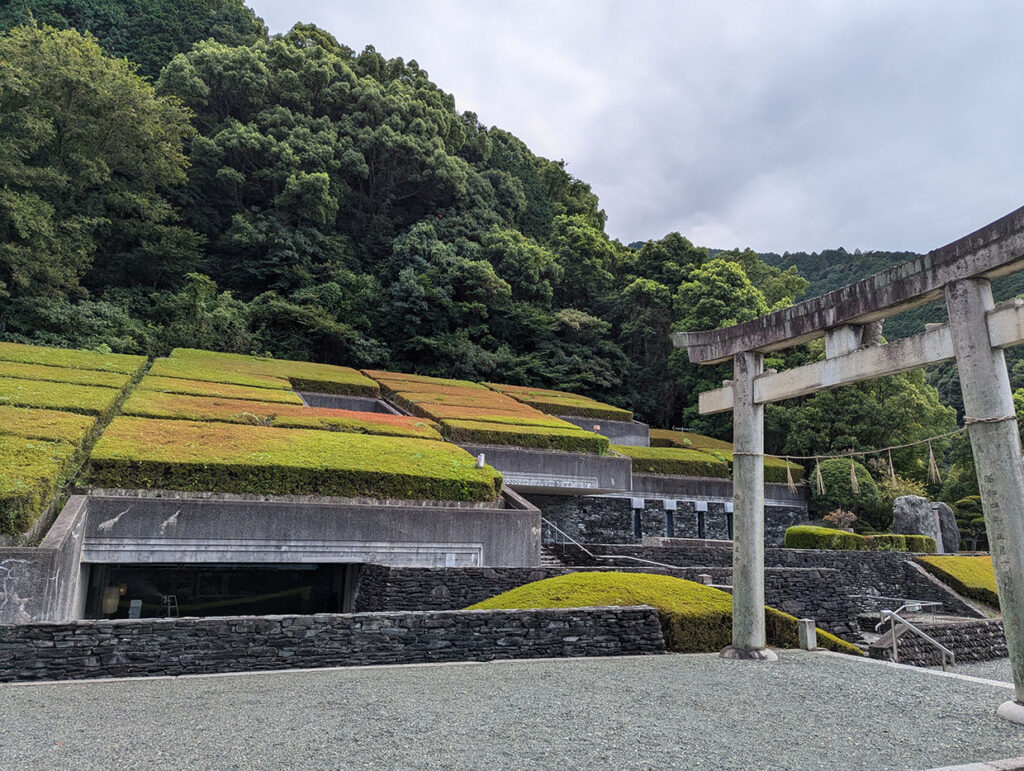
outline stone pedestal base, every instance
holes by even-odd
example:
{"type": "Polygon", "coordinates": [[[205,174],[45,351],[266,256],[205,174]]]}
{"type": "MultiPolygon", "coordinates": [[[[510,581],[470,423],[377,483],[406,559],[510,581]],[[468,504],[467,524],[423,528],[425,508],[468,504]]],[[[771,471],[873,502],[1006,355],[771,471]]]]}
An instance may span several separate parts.
{"type": "Polygon", "coordinates": [[[736,660],[763,661],[777,661],[778,657],[776,653],[769,649],[756,649],[752,650],[736,648],[732,646],[728,646],[722,650],[719,654],[721,658],[736,660]]]}
{"type": "Polygon", "coordinates": [[[997,715],[1009,722],[1021,725],[1024,725],[1024,704],[1014,700],[1010,700],[1001,704],[997,710],[997,715]]]}

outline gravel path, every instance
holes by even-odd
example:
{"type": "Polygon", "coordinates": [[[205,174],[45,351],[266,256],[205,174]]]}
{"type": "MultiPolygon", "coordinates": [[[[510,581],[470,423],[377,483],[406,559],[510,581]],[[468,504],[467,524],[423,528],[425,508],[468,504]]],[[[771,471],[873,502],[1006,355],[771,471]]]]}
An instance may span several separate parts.
{"type": "Polygon", "coordinates": [[[0,686],[0,765],[4,768],[218,768],[289,767],[402,768],[684,768],[915,769],[1024,754],[1024,729],[997,719],[994,708],[1013,693],[1005,688],[825,654],[782,652],[778,664],[727,661],[708,655],[505,662],[484,664],[348,669],[189,678],[0,686]]]}
{"type": "Polygon", "coordinates": [[[1008,658],[1003,658],[990,661],[958,664],[952,671],[964,675],[1012,683],[1012,675],[1008,658]]]}

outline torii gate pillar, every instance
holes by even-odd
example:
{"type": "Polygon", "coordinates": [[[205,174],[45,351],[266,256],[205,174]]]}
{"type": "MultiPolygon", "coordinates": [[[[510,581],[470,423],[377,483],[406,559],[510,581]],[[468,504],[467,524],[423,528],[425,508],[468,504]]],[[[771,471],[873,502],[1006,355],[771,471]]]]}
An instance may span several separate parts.
{"type": "Polygon", "coordinates": [[[1011,389],[1003,351],[991,345],[986,316],[994,307],[989,281],[982,279],[968,279],[946,285],[945,294],[951,333],[964,400],[965,418],[975,460],[988,537],[993,560],[1017,700],[1004,703],[999,709],[1000,715],[1014,722],[1024,723],[1024,593],[1018,589],[1024,586],[1024,463],[1011,389]]]}
{"type": "Polygon", "coordinates": [[[739,352],[734,357],[733,391],[734,395],[734,443],[733,608],[732,644],[721,652],[722,658],[774,661],[778,656],[766,646],[764,580],[764,405],[756,403],[754,397],[754,378],[763,373],[763,354],[755,352],[739,352]]]}

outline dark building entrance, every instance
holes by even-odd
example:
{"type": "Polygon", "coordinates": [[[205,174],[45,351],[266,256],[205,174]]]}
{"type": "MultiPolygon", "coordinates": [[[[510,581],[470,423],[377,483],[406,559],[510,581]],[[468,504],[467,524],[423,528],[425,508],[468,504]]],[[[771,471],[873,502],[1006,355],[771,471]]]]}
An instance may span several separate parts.
{"type": "Polygon", "coordinates": [[[184,616],[217,616],[299,614],[351,611],[359,565],[350,564],[161,564],[145,565],[91,564],[85,612],[85,618],[112,618],[184,616]]]}

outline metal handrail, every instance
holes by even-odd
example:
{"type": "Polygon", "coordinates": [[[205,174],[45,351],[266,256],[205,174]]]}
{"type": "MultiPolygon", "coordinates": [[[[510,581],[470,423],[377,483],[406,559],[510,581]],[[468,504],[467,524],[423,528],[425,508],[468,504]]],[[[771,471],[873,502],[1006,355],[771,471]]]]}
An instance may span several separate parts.
{"type": "Polygon", "coordinates": [[[663,563],[625,555],[596,555],[579,542],[548,519],[542,517],[542,522],[557,533],[562,535],[568,541],[584,552],[588,556],[592,559],[597,560],[626,560],[668,569],[677,570],[680,566],[663,563]]]}
{"type": "Polygon", "coordinates": [[[882,619],[876,627],[876,631],[880,631],[887,618],[890,623],[892,639],[893,661],[898,663],[898,638],[896,632],[896,625],[897,621],[903,626],[911,630],[920,637],[939,649],[942,654],[942,668],[945,672],[947,668],[947,655],[949,659],[949,666],[955,666],[955,655],[953,651],[939,642],[906,619],[899,615],[899,611],[904,610],[905,605],[896,611],[885,609],[880,610],[882,619]]]}

